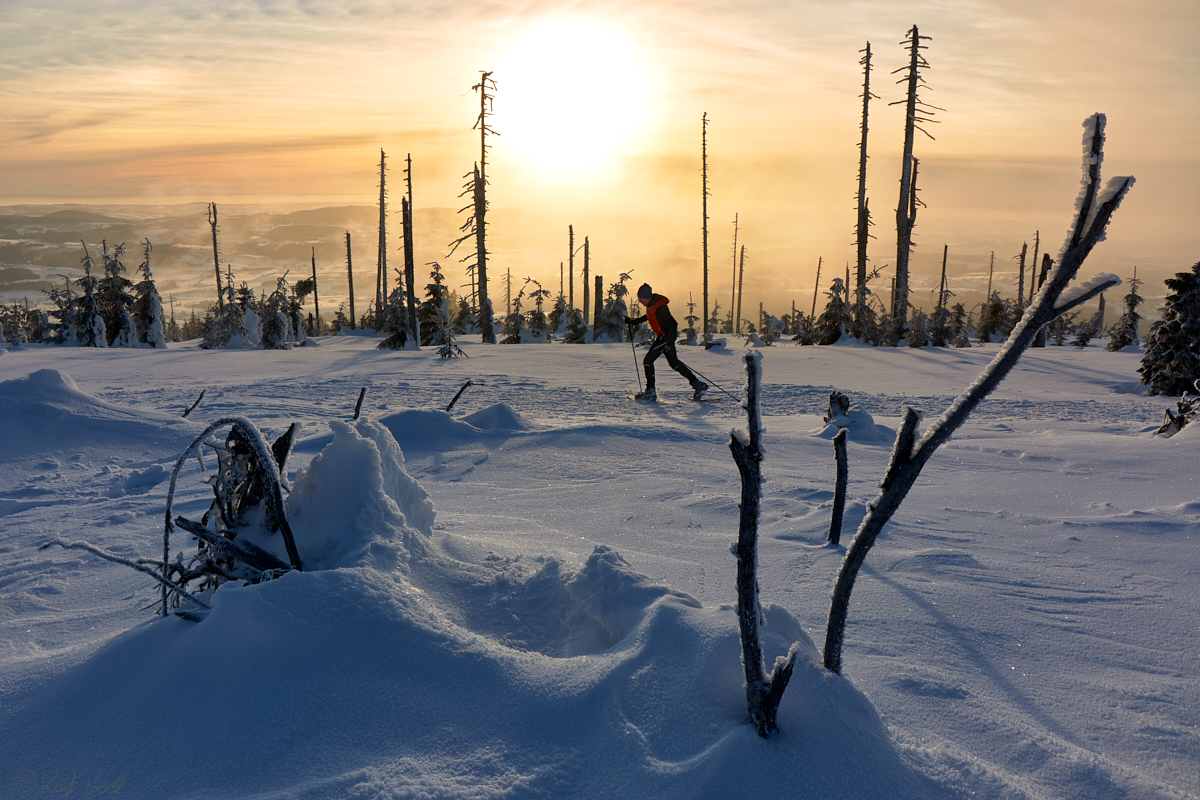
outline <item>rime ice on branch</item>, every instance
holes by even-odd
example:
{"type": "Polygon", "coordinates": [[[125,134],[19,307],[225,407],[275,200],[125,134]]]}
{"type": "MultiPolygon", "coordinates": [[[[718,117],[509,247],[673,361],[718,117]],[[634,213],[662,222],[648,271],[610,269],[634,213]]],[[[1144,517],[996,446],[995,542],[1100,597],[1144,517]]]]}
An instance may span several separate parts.
{"type": "Polygon", "coordinates": [[[1068,293],[1067,288],[1095,244],[1103,240],[1108,221],[1135,180],[1131,177],[1114,178],[1102,191],[1099,187],[1105,117],[1098,113],[1084,122],[1083,181],[1076,207],[1076,215],[1056,266],[1052,269],[1039,293],[996,356],[976,380],[917,441],[917,413],[907,408],[879,494],[868,506],[868,511],[848,549],[833,587],[824,653],[824,666],[831,671],[841,674],[844,631],[854,581],[868,552],[882,529],[898,509],[926,462],[966,419],[976,406],[1007,376],[1043,326],[1119,282],[1115,276],[1101,276],[1068,293]]]}

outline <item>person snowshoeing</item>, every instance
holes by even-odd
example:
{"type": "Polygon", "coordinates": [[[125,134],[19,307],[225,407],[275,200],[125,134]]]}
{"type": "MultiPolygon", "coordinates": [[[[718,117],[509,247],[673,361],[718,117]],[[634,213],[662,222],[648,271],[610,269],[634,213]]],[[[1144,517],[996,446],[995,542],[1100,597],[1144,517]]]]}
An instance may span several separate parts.
{"type": "Polygon", "coordinates": [[[687,379],[693,390],[693,400],[700,400],[709,387],[678,359],[675,344],[678,334],[678,324],[669,311],[667,298],[654,292],[649,284],[642,284],[637,291],[637,300],[646,307],[646,314],[637,318],[625,317],[624,322],[631,327],[647,321],[656,336],[643,360],[646,382],[646,389],[634,397],[638,400],[657,401],[654,362],[661,355],[665,355],[669,366],[687,379]]]}

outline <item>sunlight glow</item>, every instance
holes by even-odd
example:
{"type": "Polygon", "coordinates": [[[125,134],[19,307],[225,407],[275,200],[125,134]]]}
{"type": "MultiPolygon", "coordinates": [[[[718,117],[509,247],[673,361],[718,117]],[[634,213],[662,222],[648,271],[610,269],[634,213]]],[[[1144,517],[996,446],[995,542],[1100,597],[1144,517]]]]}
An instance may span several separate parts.
{"type": "Polygon", "coordinates": [[[530,31],[511,48],[494,73],[499,86],[495,102],[494,126],[506,146],[518,152],[522,161],[534,165],[546,178],[557,179],[602,175],[618,154],[626,154],[637,145],[646,115],[646,74],[637,63],[631,43],[609,27],[590,21],[574,19],[546,23],[530,31]]]}

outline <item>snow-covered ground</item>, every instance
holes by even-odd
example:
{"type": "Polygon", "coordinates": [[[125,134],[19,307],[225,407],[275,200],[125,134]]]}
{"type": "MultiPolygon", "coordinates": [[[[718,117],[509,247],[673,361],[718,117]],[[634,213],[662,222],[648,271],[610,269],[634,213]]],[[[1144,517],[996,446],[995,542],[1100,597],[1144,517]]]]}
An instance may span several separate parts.
{"type": "MultiPolygon", "coordinates": [[[[882,476],[901,409],[911,404],[933,420],[997,352],[997,345],[958,350],[775,346],[764,349],[765,478],[760,547],[767,663],[798,639],[806,648],[780,707],[778,735],[760,740],[746,716],[735,614],[734,557],[740,479],[728,449],[729,429],[746,424],[737,400],[691,404],[680,377],[661,367],[659,406],[632,403],[638,358],[628,345],[463,345],[470,359],[440,361],[433,352],[378,352],[371,337],[337,337],[291,351],[200,351],[190,342],[159,352],[23,346],[0,354],[0,797],[112,793],[138,798],[648,797],[1001,798],[1168,798],[1200,796],[1200,431],[1152,437],[1170,400],[1146,397],[1136,383],[1140,353],[1054,347],[1033,351],[931,462],[869,556],[853,597],[841,678],[819,668],[829,593],[843,548],[827,546],[835,454],[820,417],[836,387],[875,420],[850,428],[850,495],[842,542],[848,542],[882,476]],[[83,540],[129,558],[160,556],[166,493],[175,459],[209,421],[244,415],[273,438],[298,421],[288,512],[309,569],[256,586],[222,586],[200,623],[141,610],[158,596],[150,578],[78,550],[37,548],[52,538],[83,540]],[[349,421],[361,386],[367,387],[362,421],[349,421]],[[474,381],[448,416],[443,409],[466,379],[474,381]],[[203,388],[208,393],[190,419],[179,418],[203,388]]],[[[745,384],[739,344],[721,350],[680,349],[688,364],[736,396],[745,384]]],[[[194,459],[181,474],[176,509],[196,519],[212,497],[194,459]]]]}

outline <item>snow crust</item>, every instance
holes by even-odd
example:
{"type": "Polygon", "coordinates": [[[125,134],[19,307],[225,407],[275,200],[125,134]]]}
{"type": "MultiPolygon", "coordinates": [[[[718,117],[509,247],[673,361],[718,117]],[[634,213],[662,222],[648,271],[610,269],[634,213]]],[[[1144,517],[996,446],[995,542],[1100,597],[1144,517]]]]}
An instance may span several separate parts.
{"type": "MultiPolygon", "coordinates": [[[[132,798],[619,797],[1176,798],[1200,794],[1193,640],[1200,613],[1194,586],[1200,506],[1191,426],[1171,439],[1150,436],[1169,401],[1129,392],[1140,353],[1053,347],[1024,355],[1021,366],[936,455],[869,557],[850,617],[844,678],[820,669],[816,647],[841,550],[826,546],[834,459],[815,424],[835,385],[860,407],[847,416],[851,478],[844,533],[856,528],[884,470],[889,450],[864,434],[892,425],[905,405],[937,411],[994,356],[994,347],[890,352],[883,386],[877,349],[775,346],[762,353],[765,444],[760,583],[767,664],[799,640],[802,652],[779,712],[780,733],[763,742],[746,717],[729,540],[736,530],[739,483],[724,433],[746,417],[738,402],[631,405],[610,376],[628,370],[628,346],[553,346],[475,346],[454,375],[431,351],[376,352],[373,339],[346,335],[287,352],[201,352],[191,345],[116,353],[25,345],[0,359],[0,476],[0,793],[15,798],[105,786],[132,798]],[[237,414],[279,433],[293,420],[306,432],[293,452],[287,510],[306,569],[256,586],[222,585],[200,623],[140,612],[156,590],[144,576],[77,551],[38,550],[45,539],[68,534],[127,557],[152,556],[160,539],[167,468],[208,421],[237,414]],[[477,376],[487,378],[460,399],[463,419],[421,405],[477,376]],[[371,383],[373,416],[348,421],[357,387],[371,383]],[[167,410],[186,408],[204,386],[211,390],[188,421],[167,410]]],[[[724,387],[745,380],[740,359],[697,349],[686,358],[724,387]]],[[[177,502],[190,517],[202,513],[212,491],[182,482],[177,502]]],[[[663,395],[689,391],[665,373],[663,395]]]]}

